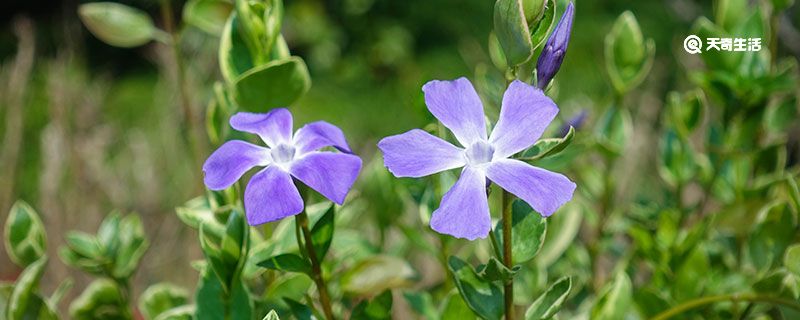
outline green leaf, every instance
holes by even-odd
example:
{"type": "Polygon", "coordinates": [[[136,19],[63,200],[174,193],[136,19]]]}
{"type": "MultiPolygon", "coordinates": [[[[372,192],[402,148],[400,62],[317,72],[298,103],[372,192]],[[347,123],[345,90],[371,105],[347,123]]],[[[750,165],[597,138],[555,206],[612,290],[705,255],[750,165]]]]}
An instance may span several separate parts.
{"type": "Polygon", "coordinates": [[[217,243],[219,240],[213,238],[213,236],[206,232],[205,224],[201,225],[199,235],[201,248],[212,272],[215,274],[223,288],[227,293],[229,290],[228,284],[231,279],[234,272],[234,267],[228,265],[224,259],[221,249],[217,243]]]}
{"type": "Polygon", "coordinates": [[[618,272],[611,283],[607,284],[603,290],[600,297],[595,304],[591,312],[591,319],[604,320],[609,320],[624,319],[632,303],[632,284],[626,273],[622,272],[618,272]]]}
{"type": "Polygon", "coordinates": [[[524,151],[520,157],[520,160],[527,161],[531,161],[546,158],[558,154],[570,145],[573,140],[575,130],[571,125],[568,133],[562,138],[554,138],[542,139],[538,141],[530,148],[524,151]]]}
{"type": "Polygon", "coordinates": [[[363,301],[354,308],[352,315],[350,319],[356,320],[391,319],[392,295],[391,290],[386,290],[381,294],[374,298],[368,301],[363,301]]]}
{"type": "Polygon", "coordinates": [[[121,213],[114,211],[105,217],[98,230],[96,238],[105,256],[112,256],[119,250],[120,242],[119,235],[120,231],[121,213]]]}
{"type": "Polygon", "coordinates": [[[201,224],[204,224],[207,231],[219,237],[221,237],[225,230],[224,223],[225,221],[218,220],[216,215],[209,202],[208,198],[205,196],[201,196],[188,201],[182,206],[176,208],[176,212],[180,220],[192,228],[199,230],[201,224]]]}
{"type": "Polygon", "coordinates": [[[311,274],[312,269],[310,263],[305,259],[295,254],[291,254],[287,253],[274,256],[258,263],[256,265],[266,268],[274,270],[311,274]]]}
{"type": "MultiPolygon", "coordinates": [[[[517,199],[512,203],[512,256],[515,263],[523,263],[533,259],[542,247],[546,235],[547,225],[547,221],[539,214],[534,211],[528,204],[521,200],[517,199]]],[[[497,236],[498,243],[502,246],[502,237],[503,225],[502,220],[497,223],[494,234],[497,236]]]]}
{"type": "Polygon", "coordinates": [[[409,264],[405,260],[393,256],[383,255],[376,255],[368,258],[359,262],[342,275],[342,289],[346,292],[361,296],[372,296],[389,289],[405,287],[411,284],[411,280],[415,277],[415,273],[409,264]]]}
{"type": "Polygon", "coordinates": [[[555,18],[556,14],[556,0],[525,0],[528,1],[533,1],[539,3],[546,4],[540,20],[538,20],[534,26],[529,19],[529,26],[532,26],[531,29],[532,49],[534,50],[546,42],[548,35],[556,22],[555,18]]]}
{"type": "Polygon", "coordinates": [[[509,66],[517,66],[527,61],[531,57],[533,50],[533,45],[531,39],[530,32],[524,12],[521,0],[497,0],[494,7],[494,31],[503,50],[509,66]]]}
{"type": "Polygon", "coordinates": [[[192,320],[195,313],[196,309],[194,305],[185,305],[167,310],[159,315],[153,320],[192,320]]]}
{"type": "Polygon", "coordinates": [[[226,231],[222,238],[220,246],[223,262],[229,266],[235,266],[239,261],[243,251],[248,234],[248,228],[243,215],[239,210],[231,210],[226,226],[226,231]]]}
{"type": "Polygon", "coordinates": [[[118,278],[128,278],[132,276],[149,245],[149,243],[145,237],[145,234],[140,217],[136,214],[129,214],[122,219],[120,223],[119,233],[115,237],[120,242],[119,250],[113,253],[115,256],[113,275],[118,278]]]}
{"type": "Polygon", "coordinates": [[[22,200],[16,201],[10,210],[4,229],[4,242],[6,251],[13,262],[22,267],[25,267],[40,259],[46,252],[46,232],[43,224],[35,210],[22,200]]]}
{"type": "Polygon", "coordinates": [[[7,313],[10,319],[25,319],[24,315],[39,309],[36,306],[36,292],[38,289],[39,283],[47,263],[47,256],[43,257],[29,265],[23,271],[15,283],[9,300],[7,313]]]}
{"type": "Polygon", "coordinates": [[[220,35],[224,29],[227,21],[233,9],[233,5],[229,2],[220,0],[190,0],[185,5],[183,11],[183,19],[186,23],[212,35],[220,35]]]}
{"type": "Polygon", "coordinates": [[[567,203],[559,213],[548,218],[548,227],[552,230],[558,230],[558,232],[553,232],[547,233],[542,249],[537,255],[536,263],[542,266],[549,266],[559,259],[572,244],[579,231],[583,220],[584,214],[580,205],[575,203],[567,203]]]}
{"type": "Polygon", "coordinates": [[[785,267],[791,272],[795,274],[796,276],[800,277],[800,244],[795,244],[787,248],[783,258],[783,262],[785,267]]]}
{"type": "Polygon", "coordinates": [[[476,314],[482,318],[492,320],[501,318],[504,312],[503,301],[503,294],[501,288],[495,283],[482,281],[471,267],[467,263],[455,256],[450,256],[448,260],[448,266],[461,296],[469,307],[476,314]]]}
{"type": "Polygon", "coordinates": [[[311,237],[313,246],[319,261],[323,260],[329,249],[332,241],[334,230],[334,212],[335,206],[332,205],[319,220],[313,225],[311,232],[311,237]]]}
{"type": "Polygon", "coordinates": [[[237,13],[232,13],[228,19],[222,32],[219,50],[219,61],[220,69],[224,79],[228,84],[232,84],[241,75],[255,66],[255,58],[252,56],[242,32],[239,20],[237,13]]]}
{"type": "Polygon", "coordinates": [[[80,5],[78,11],[79,16],[84,24],[91,33],[101,40],[111,45],[121,47],[134,47],[142,45],[154,39],[157,35],[158,30],[155,27],[152,20],[144,11],[121,4],[110,2],[94,2],[80,5]]]}
{"type": "Polygon", "coordinates": [[[142,313],[145,319],[154,319],[171,309],[184,305],[189,301],[189,294],[185,289],[169,283],[158,283],[147,288],[142,294],[139,299],[139,309],[142,313]]]}
{"type": "Polygon", "coordinates": [[[69,313],[72,318],[78,320],[113,319],[125,319],[130,317],[130,311],[127,306],[125,300],[121,295],[121,290],[112,280],[105,278],[100,278],[92,282],[84,291],[81,295],[70,304],[69,313]]]}
{"type": "Polygon", "coordinates": [[[313,314],[311,307],[305,305],[299,302],[289,298],[283,298],[283,301],[288,305],[291,312],[295,317],[296,319],[301,320],[310,320],[314,319],[313,314]]]}
{"type": "Polygon", "coordinates": [[[605,37],[605,52],[606,68],[614,88],[618,94],[623,94],[642,82],[651,69],[655,51],[655,45],[653,39],[644,40],[639,24],[632,12],[626,11],[619,16],[611,30],[605,37]]]}
{"type": "Polygon", "coordinates": [[[542,320],[552,318],[559,310],[571,291],[572,282],[570,277],[563,277],[550,286],[544,293],[535,300],[525,313],[525,320],[542,320]]]}
{"type": "Polygon", "coordinates": [[[602,149],[606,155],[613,156],[617,156],[621,155],[633,131],[632,126],[632,121],[629,109],[623,109],[618,106],[609,106],[597,123],[596,133],[598,138],[598,144],[602,149]]]}
{"type": "Polygon", "coordinates": [[[306,65],[300,57],[292,57],[284,60],[273,61],[266,64],[252,68],[239,76],[234,83],[235,91],[235,99],[239,106],[247,111],[262,112],[277,107],[282,107],[291,105],[309,89],[311,82],[306,65]]]}
{"type": "Polygon", "coordinates": [[[520,266],[518,265],[510,269],[508,268],[501,262],[494,257],[491,257],[487,264],[479,266],[476,270],[478,277],[488,282],[496,281],[500,281],[502,283],[511,280],[520,269],[520,266]]]}
{"type": "Polygon", "coordinates": [[[470,319],[475,317],[475,315],[470,309],[462,298],[458,291],[459,290],[454,289],[446,296],[442,303],[441,314],[441,320],[457,320],[470,319]]]}
{"type": "MultiPolygon", "coordinates": [[[[428,292],[412,292],[403,292],[403,296],[408,304],[417,315],[421,316],[425,319],[435,319],[439,318],[438,313],[434,305],[432,295],[428,292]]],[[[464,306],[465,310],[468,307],[464,306]]]]}
{"type": "Polygon", "coordinates": [[[253,302],[242,282],[238,277],[232,280],[230,291],[225,290],[217,277],[215,277],[207,268],[202,271],[202,276],[198,285],[195,298],[196,304],[195,319],[202,320],[230,319],[233,320],[249,320],[253,318],[253,302]]]}
{"type": "Polygon", "coordinates": [[[760,214],[758,219],[749,238],[747,247],[750,259],[753,265],[760,271],[764,271],[770,269],[779,259],[783,258],[784,250],[791,244],[794,239],[795,233],[795,220],[790,208],[785,202],[775,202],[765,207],[760,214]]]}
{"type": "Polygon", "coordinates": [[[67,245],[72,251],[81,256],[86,258],[99,260],[103,255],[103,250],[95,237],[86,233],[78,231],[69,231],[66,236],[66,241],[67,245]]]}
{"type": "Polygon", "coordinates": [[[280,319],[276,311],[274,309],[270,311],[262,320],[280,320],[280,319]]]}

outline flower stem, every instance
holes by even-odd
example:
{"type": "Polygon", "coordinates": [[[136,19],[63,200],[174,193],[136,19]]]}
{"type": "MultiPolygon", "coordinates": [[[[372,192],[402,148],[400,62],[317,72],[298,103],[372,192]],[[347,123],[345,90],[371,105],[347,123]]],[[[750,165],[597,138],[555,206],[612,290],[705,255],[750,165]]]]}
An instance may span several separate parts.
{"type": "Polygon", "coordinates": [[[720,295],[703,297],[692,300],[686,302],[671,308],[651,318],[651,320],[666,320],[693,309],[718,302],[729,301],[736,303],[741,301],[752,302],[763,302],[775,305],[781,305],[795,310],[800,311],[800,304],[792,300],[777,297],[745,293],[747,294],[736,294],[720,295]]]}
{"type": "MultiPolygon", "coordinates": [[[[332,310],[331,303],[327,287],[322,274],[321,263],[318,259],[313,244],[309,227],[309,221],[305,209],[296,216],[296,222],[300,227],[304,236],[305,248],[307,255],[311,262],[312,268],[312,278],[316,285],[319,295],[320,303],[322,306],[326,319],[330,320],[335,319],[332,310]]],[[[299,242],[298,245],[303,246],[299,242]]]]}
{"type": "MultiPolygon", "coordinates": [[[[513,196],[507,191],[503,190],[502,195],[502,218],[503,228],[502,232],[503,242],[503,262],[506,267],[510,269],[513,268],[512,245],[512,208],[513,196]]],[[[509,279],[504,285],[504,294],[505,316],[506,320],[514,320],[513,283],[513,279],[509,279]]]]}

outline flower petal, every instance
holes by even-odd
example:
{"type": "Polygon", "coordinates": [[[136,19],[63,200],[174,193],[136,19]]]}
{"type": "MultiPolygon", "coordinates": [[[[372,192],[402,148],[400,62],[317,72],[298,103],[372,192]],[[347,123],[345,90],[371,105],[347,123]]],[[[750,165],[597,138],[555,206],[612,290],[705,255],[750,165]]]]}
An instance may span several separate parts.
{"type": "Polygon", "coordinates": [[[405,133],[387,137],[378,142],[378,146],[383,154],[385,167],[397,177],[420,177],[446,170],[464,166],[466,162],[463,154],[463,150],[451,144],[420,129],[414,129],[405,133]]]}
{"type": "Polygon", "coordinates": [[[498,122],[493,130],[489,141],[495,148],[495,159],[506,158],[534,144],[541,136],[545,129],[555,117],[559,110],[553,101],[549,98],[539,89],[516,79],[510,84],[503,97],[501,110],[498,122]]]}
{"type": "Polygon", "coordinates": [[[463,77],[452,81],[433,80],[425,84],[422,89],[424,93],[426,105],[430,111],[443,125],[451,130],[462,146],[467,147],[471,146],[473,142],[479,139],[486,140],[487,134],[482,103],[476,91],[468,79],[463,77]]]}
{"type": "Polygon", "coordinates": [[[244,203],[247,220],[250,225],[258,225],[278,220],[301,212],[304,208],[303,201],[298,190],[294,184],[290,175],[276,166],[269,166],[252,177],[245,190],[244,203]]]}
{"type": "Polygon", "coordinates": [[[203,170],[205,174],[204,181],[206,186],[212,190],[221,190],[227,188],[237,181],[246,172],[252,168],[259,165],[267,165],[271,160],[269,149],[238,140],[233,140],[225,143],[210,155],[203,165],[203,170]]]}
{"type": "Polygon", "coordinates": [[[319,121],[307,124],[298,130],[294,136],[294,144],[298,153],[302,154],[322,148],[332,146],[341,151],[350,153],[351,151],[347,143],[344,135],[341,129],[331,124],[324,121],[319,121]]]}
{"type": "Polygon", "coordinates": [[[255,134],[259,135],[264,142],[271,147],[275,147],[277,144],[282,143],[290,142],[292,137],[292,123],[293,119],[291,113],[286,108],[278,108],[264,114],[258,113],[239,112],[233,115],[230,119],[231,126],[236,130],[255,134]]]}
{"type": "Polygon", "coordinates": [[[465,238],[469,240],[486,237],[491,228],[491,221],[486,190],[486,178],[480,170],[467,166],[462,172],[460,177],[453,187],[443,196],[440,206],[433,212],[430,224],[432,229],[440,233],[447,234],[460,238],[465,238]]]}
{"type": "Polygon", "coordinates": [[[577,185],[563,175],[532,166],[519,160],[507,159],[493,161],[487,168],[486,173],[489,179],[500,186],[523,200],[543,216],[547,217],[554,213],[561,206],[570,200],[577,185]]]}
{"type": "Polygon", "coordinates": [[[324,152],[312,152],[293,162],[289,170],[294,177],[332,201],[340,205],[343,204],[347,194],[355,181],[361,168],[361,160],[358,156],[344,153],[324,152]]]}

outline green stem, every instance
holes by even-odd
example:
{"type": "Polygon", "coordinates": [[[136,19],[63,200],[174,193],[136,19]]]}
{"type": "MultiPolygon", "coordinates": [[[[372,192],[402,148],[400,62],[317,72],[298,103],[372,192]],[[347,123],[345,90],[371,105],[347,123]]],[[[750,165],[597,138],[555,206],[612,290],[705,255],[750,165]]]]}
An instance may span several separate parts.
{"type": "Polygon", "coordinates": [[[741,301],[750,302],[763,302],[775,305],[781,305],[795,310],[800,311],[800,304],[792,300],[776,297],[754,294],[730,294],[728,295],[720,295],[703,297],[692,300],[686,302],[671,308],[651,318],[651,320],[666,320],[686,312],[693,309],[718,302],[729,301],[736,303],[741,301]]]}
{"type": "MultiPolygon", "coordinates": [[[[296,222],[300,227],[304,236],[305,248],[307,255],[311,262],[312,268],[312,278],[316,285],[318,290],[320,303],[322,306],[326,319],[331,320],[335,319],[332,310],[330,298],[322,273],[321,264],[314,248],[309,227],[309,220],[304,208],[304,210],[296,216],[296,222]]],[[[300,242],[297,244],[303,246],[300,242]]]]}
{"type": "MultiPolygon", "coordinates": [[[[503,242],[503,262],[506,267],[510,269],[513,268],[512,245],[512,208],[513,196],[507,191],[503,190],[502,195],[502,218],[503,228],[502,232],[503,242]]],[[[513,279],[509,279],[504,285],[504,300],[506,320],[514,320],[513,286],[513,279]]]]}

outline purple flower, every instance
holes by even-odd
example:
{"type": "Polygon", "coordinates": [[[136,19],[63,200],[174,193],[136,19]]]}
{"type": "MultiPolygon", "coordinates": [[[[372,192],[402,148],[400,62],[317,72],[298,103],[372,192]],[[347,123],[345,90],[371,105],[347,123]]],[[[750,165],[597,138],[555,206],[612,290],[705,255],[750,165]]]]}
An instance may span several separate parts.
{"type": "Polygon", "coordinates": [[[585,121],[588,114],[585,109],[580,109],[579,113],[568,119],[562,126],[559,130],[559,136],[564,137],[568,134],[570,127],[573,127],[576,131],[580,129],[583,125],[585,121]]]}
{"type": "Polygon", "coordinates": [[[549,83],[559,70],[565,56],[569,41],[574,13],[574,4],[570,2],[557,25],[547,41],[537,61],[537,86],[542,89],[546,88],[549,83]]]}
{"type": "Polygon", "coordinates": [[[488,135],[481,101],[471,83],[465,77],[452,81],[431,81],[424,85],[425,100],[429,110],[445,126],[451,130],[462,147],[455,146],[422,130],[417,129],[382,139],[378,145],[383,153],[385,166],[397,177],[422,177],[446,170],[463,167],[460,178],[444,196],[439,207],[433,213],[430,226],[437,232],[471,240],[486,237],[491,227],[491,221],[486,190],[487,179],[522,199],[543,216],[550,216],[562,205],[571,199],[576,185],[565,176],[532,166],[509,157],[533,145],[539,138],[558,112],[557,106],[539,89],[518,80],[511,83],[504,95],[499,120],[492,132],[488,135]]]}
{"type": "Polygon", "coordinates": [[[357,177],[362,163],[360,158],[352,154],[341,130],[332,124],[322,121],[309,123],[292,134],[292,115],[287,109],[281,108],[262,114],[240,112],[231,117],[230,124],[235,130],[256,134],[265,142],[268,147],[257,146],[240,140],[228,141],[216,150],[206,161],[203,167],[205,174],[205,185],[212,190],[221,190],[227,188],[241,178],[244,173],[255,167],[264,167],[250,179],[244,194],[244,205],[249,225],[257,225],[278,220],[301,212],[304,208],[303,200],[292,178],[300,181],[332,201],[341,205],[357,177]],[[323,147],[334,147],[344,153],[317,151],[323,147]]]}

